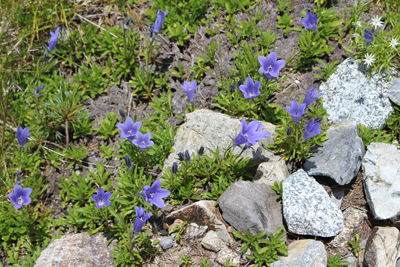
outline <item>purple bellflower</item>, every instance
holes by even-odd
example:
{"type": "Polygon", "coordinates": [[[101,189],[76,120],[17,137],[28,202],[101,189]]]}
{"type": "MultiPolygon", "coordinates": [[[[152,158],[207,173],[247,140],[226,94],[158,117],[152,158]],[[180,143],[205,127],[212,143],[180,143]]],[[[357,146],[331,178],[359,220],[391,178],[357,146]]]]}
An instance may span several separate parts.
{"type": "Polygon", "coordinates": [[[128,17],[126,20],[125,26],[126,25],[127,27],[132,19],[130,18],[132,17],[128,17]]]}
{"type": "Polygon", "coordinates": [[[178,170],[178,166],[177,162],[174,162],[172,166],[172,171],[171,169],[172,174],[176,174],[178,170]]]}
{"type": "Polygon", "coordinates": [[[27,205],[31,203],[31,199],[29,197],[30,193],[31,195],[32,190],[31,188],[27,188],[23,189],[22,188],[20,185],[16,184],[14,187],[14,192],[9,194],[8,193],[8,197],[12,202],[13,204],[15,209],[18,210],[23,205],[27,205]]]}
{"type": "Polygon", "coordinates": [[[251,146],[254,145],[260,140],[264,138],[269,136],[271,134],[267,131],[262,131],[263,127],[262,123],[261,122],[253,121],[251,122],[247,125],[246,121],[243,118],[241,121],[242,129],[238,136],[236,137],[234,141],[236,145],[240,145],[246,143],[247,146],[251,146]]]}
{"type": "Polygon", "coordinates": [[[303,135],[304,138],[307,139],[311,138],[322,133],[322,130],[318,128],[320,128],[321,123],[318,122],[314,124],[314,121],[311,119],[307,125],[305,127],[305,131],[303,135]]]}
{"type": "Polygon", "coordinates": [[[312,30],[316,30],[317,28],[317,24],[318,16],[317,14],[313,15],[312,14],[312,13],[308,11],[306,14],[306,18],[302,18],[301,21],[306,29],[312,30]]]}
{"type": "Polygon", "coordinates": [[[30,135],[29,131],[29,127],[24,128],[24,129],[20,126],[18,126],[18,128],[16,132],[18,142],[21,147],[23,147],[25,144],[27,140],[30,135]]]}
{"type": "Polygon", "coordinates": [[[265,74],[267,78],[271,78],[275,77],[275,78],[279,77],[279,70],[286,64],[286,60],[277,60],[277,57],[275,52],[273,52],[269,54],[268,59],[262,56],[259,56],[258,59],[261,65],[260,70],[259,68],[259,73],[265,73],[265,74]]]}
{"type": "Polygon", "coordinates": [[[132,142],[138,132],[138,131],[142,124],[142,122],[138,121],[140,122],[133,123],[133,120],[129,117],[127,117],[125,121],[125,125],[120,123],[117,124],[117,127],[121,130],[122,134],[121,133],[122,138],[128,138],[128,140],[132,142]]]}
{"type": "Polygon", "coordinates": [[[188,150],[186,150],[185,153],[185,160],[188,165],[191,159],[190,158],[190,154],[188,150]]]}
{"type": "Polygon", "coordinates": [[[183,152],[179,152],[178,155],[180,161],[183,161],[184,160],[184,156],[183,152]]]}
{"type": "Polygon", "coordinates": [[[150,33],[150,37],[153,38],[154,32],[154,27],[151,23],[150,26],[150,30],[149,28],[150,33]]]}
{"type": "Polygon", "coordinates": [[[194,80],[190,83],[184,80],[184,86],[181,86],[181,89],[185,90],[187,94],[187,96],[190,102],[192,102],[194,97],[195,91],[197,87],[197,82],[198,81],[194,80]]]}
{"type": "Polygon", "coordinates": [[[38,96],[39,96],[42,89],[44,89],[44,85],[42,85],[38,87],[34,92],[35,95],[38,96]]]}
{"type": "Polygon", "coordinates": [[[303,102],[304,104],[305,102],[306,106],[310,105],[310,104],[324,94],[320,93],[317,94],[317,87],[315,87],[312,89],[309,87],[305,98],[303,102]]]}
{"type": "Polygon", "coordinates": [[[292,105],[291,107],[287,106],[285,107],[286,109],[290,114],[295,122],[299,122],[302,116],[303,115],[305,114],[305,110],[306,104],[304,103],[303,102],[300,106],[296,100],[294,100],[292,101],[292,105]]]}
{"type": "Polygon", "coordinates": [[[149,186],[144,186],[142,193],[143,198],[144,196],[145,201],[151,204],[153,204],[162,209],[164,206],[164,202],[162,198],[169,196],[171,192],[165,189],[161,189],[161,181],[157,180],[156,180],[151,187],[149,186]]]}
{"type": "Polygon", "coordinates": [[[20,177],[20,173],[21,175],[22,171],[18,171],[17,174],[17,184],[20,184],[21,182],[20,177]]]}
{"type": "Polygon", "coordinates": [[[57,43],[58,36],[60,29],[60,27],[59,27],[54,31],[56,32],[50,32],[51,37],[50,39],[50,43],[48,47],[47,46],[48,51],[52,51],[57,43]]]}
{"type": "Polygon", "coordinates": [[[162,26],[164,22],[165,17],[168,13],[168,10],[164,11],[166,12],[161,12],[159,9],[157,13],[157,17],[154,27],[154,32],[158,33],[161,29],[162,26]]]}
{"type": "Polygon", "coordinates": [[[125,159],[125,163],[128,168],[131,168],[132,166],[131,160],[128,154],[127,156],[126,154],[125,159]]]}
{"type": "Polygon", "coordinates": [[[261,85],[261,82],[253,82],[252,78],[248,77],[247,77],[245,85],[240,85],[239,88],[244,94],[244,97],[247,98],[253,99],[261,94],[259,90],[261,85]]]}
{"type": "Polygon", "coordinates": [[[150,140],[151,136],[151,132],[147,133],[144,135],[140,132],[138,131],[136,135],[136,139],[131,141],[132,143],[133,144],[137,146],[142,150],[140,151],[145,151],[147,147],[155,145],[154,144],[154,142],[150,140]]]}
{"type": "Polygon", "coordinates": [[[138,233],[143,227],[145,223],[152,215],[152,213],[149,213],[145,214],[145,208],[140,208],[136,206],[135,205],[136,214],[136,218],[134,222],[134,232],[138,233]]]}
{"type": "Polygon", "coordinates": [[[368,45],[371,44],[374,38],[374,37],[378,36],[375,33],[375,29],[370,30],[372,31],[365,30],[365,32],[364,36],[363,36],[365,40],[368,45]]]}
{"type": "Polygon", "coordinates": [[[99,208],[110,206],[111,202],[110,201],[111,196],[111,192],[103,192],[105,191],[101,188],[99,188],[97,192],[97,195],[92,195],[92,200],[96,202],[96,207],[99,208]]]}

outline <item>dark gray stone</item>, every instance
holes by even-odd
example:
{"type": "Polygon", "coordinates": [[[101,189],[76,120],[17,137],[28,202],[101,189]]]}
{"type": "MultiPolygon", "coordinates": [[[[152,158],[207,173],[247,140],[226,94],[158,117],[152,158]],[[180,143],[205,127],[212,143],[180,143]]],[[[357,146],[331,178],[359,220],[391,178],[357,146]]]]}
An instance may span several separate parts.
{"type": "Polygon", "coordinates": [[[308,174],[314,176],[327,176],[331,178],[341,185],[349,184],[358,173],[361,166],[363,156],[365,152],[363,141],[359,136],[359,132],[358,125],[354,122],[345,122],[332,126],[327,132],[328,140],[324,142],[323,146],[319,148],[317,153],[309,158],[305,163],[303,167],[308,174]]]}
{"type": "Polygon", "coordinates": [[[237,230],[244,233],[248,228],[252,234],[255,235],[262,231],[267,231],[268,234],[275,233],[279,227],[283,226],[282,218],[281,205],[280,203],[276,201],[276,193],[268,185],[262,184],[256,184],[251,182],[239,181],[228,187],[218,200],[222,215],[225,220],[237,230]]]}

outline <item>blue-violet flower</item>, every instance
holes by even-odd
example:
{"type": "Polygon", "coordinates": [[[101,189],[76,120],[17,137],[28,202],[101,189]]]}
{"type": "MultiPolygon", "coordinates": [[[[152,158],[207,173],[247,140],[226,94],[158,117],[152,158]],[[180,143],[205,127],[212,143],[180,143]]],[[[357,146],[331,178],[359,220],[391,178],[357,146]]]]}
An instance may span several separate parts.
{"type": "Polygon", "coordinates": [[[365,30],[365,34],[363,36],[365,40],[368,45],[371,44],[374,38],[374,37],[378,36],[375,33],[375,29],[370,30],[372,31],[365,30]]]}
{"type": "Polygon", "coordinates": [[[292,105],[291,107],[287,106],[285,107],[286,109],[290,114],[295,122],[299,122],[302,116],[303,115],[305,114],[305,110],[306,104],[304,103],[303,102],[300,106],[296,100],[294,100],[292,101],[292,105]]]}
{"type": "Polygon", "coordinates": [[[251,146],[254,145],[260,140],[264,138],[269,136],[271,134],[267,131],[261,131],[263,130],[263,126],[261,122],[253,121],[251,122],[247,125],[246,121],[243,119],[241,121],[242,128],[241,131],[234,141],[236,145],[240,145],[246,143],[247,146],[251,146]]]}
{"type": "Polygon", "coordinates": [[[144,198],[148,203],[153,204],[162,209],[164,206],[164,202],[162,198],[164,198],[170,195],[170,191],[169,191],[165,189],[161,189],[161,182],[162,181],[156,180],[151,187],[149,186],[144,186],[142,193],[142,195],[144,198]]]}
{"type": "Polygon", "coordinates": [[[144,135],[140,132],[138,131],[136,135],[136,139],[130,142],[133,142],[131,143],[137,146],[142,150],[140,151],[145,151],[147,147],[155,145],[154,144],[154,142],[150,140],[151,138],[151,132],[147,133],[144,135]]]}
{"type": "Polygon", "coordinates": [[[32,190],[31,188],[27,188],[23,189],[22,188],[20,185],[16,184],[14,187],[14,192],[7,195],[8,197],[12,202],[15,209],[18,210],[23,205],[27,205],[31,203],[31,200],[29,196],[31,194],[32,190]]]}
{"type": "Polygon", "coordinates": [[[157,17],[154,27],[154,30],[157,34],[161,29],[162,25],[163,25],[165,17],[168,13],[168,10],[164,11],[166,12],[160,12],[162,11],[158,10],[157,17]]]}
{"type": "Polygon", "coordinates": [[[125,121],[125,125],[120,123],[117,124],[117,127],[121,130],[122,134],[121,133],[122,138],[128,138],[129,141],[133,141],[138,131],[142,124],[143,123],[139,121],[135,123],[133,123],[133,120],[129,117],[127,117],[125,121]]]}
{"type": "Polygon", "coordinates": [[[58,36],[60,29],[60,27],[59,27],[54,31],[56,32],[50,32],[51,37],[50,39],[50,43],[48,47],[47,46],[48,51],[49,51],[53,50],[55,46],[57,43],[58,36]]]}
{"type": "Polygon", "coordinates": [[[152,213],[149,213],[145,214],[145,208],[140,208],[136,206],[135,205],[136,217],[134,223],[134,232],[138,233],[142,228],[147,220],[152,216],[152,213]]]}
{"type": "Polygon", "coordinates": [[[110,206],[111,202],[110,201],[111,196],[111,192],[103,192],[105,191],[101,188],[99,188],[97,192],[97,195],[92,195],[92,200],[96,202],[96,207],[99,208],[110,206]]]}
{"type": "Polygon", "coordinates": [[[247,77],[245,85],[240,85],[239,88],[244,94],[244,97],[247,98],[253,99],[261,94],[259,90],[261,85],[261,81],[257,82],[254,83],[251,77],[247,77]]]}
{"type": "Polygon", "coordinates": [[[317,87],[314,87],[312,90],[309,86],[307,93],[303,102],[304,104],[305,102],[306,106],[310,105],[310,104],[324,94],[320,93],[317,94],[317,87]]]}
{"type": "Polygon", "coordinates": [[[187,94],[187,96],[190,102],[192,102],[194,97],[195,91],[197,87],[197,82],[198,81],[194,80],[190,83],[184,80],[184,86],[181,86],[181,89],[185,90],[187,94]]]}
{"type": "Polygon", "coordinates": [[[29,131],[29,127],[24,128],[24,129],[20,126],[18,126],[18,128],[16,132],[18,142],[21,147],[23,147],[25,144],[27,140],[30,135],[29,131]]]}
{"type": "Polygon", "coordinates": [[[269,54],[268,59],[262,56],[259,56],[258,58],[261,65],[260,70],[259,68],[259,73],[265,73],[265,74],[267,78],[271,78],[275,77],[275,78],[279,77],[279,70],[285,65],[286,61],[284,60],[277,60],[277,57],[275,52],[273,52],[269,54]]]}
{"type": "Polygon", "coordinates": [[[303,135],[304,138],[307,139],[311,138],[323,132],[321,131],[323,130],[319,129],[321,123],[318,122],[314,124],[314,121],[311,119],[307,125],[305,127],[305,131],[303,135]]]}
{"type": "Polygon", "coordinates": [[[316,30],[317,28],[317,24],[318,16],[317,14],[313,15],[312,14],[312,13],[308,11],[306,14],[306,18],[302,18],[301,21],[306,29],[312,30],[316,30]]]}
{"type": "Polygon", "coordinates": [[[17,174],[17,184],[20,184],[21,182],[20,177],[20,173],[21,175],[22,171],[18,171],[17,174]]]}

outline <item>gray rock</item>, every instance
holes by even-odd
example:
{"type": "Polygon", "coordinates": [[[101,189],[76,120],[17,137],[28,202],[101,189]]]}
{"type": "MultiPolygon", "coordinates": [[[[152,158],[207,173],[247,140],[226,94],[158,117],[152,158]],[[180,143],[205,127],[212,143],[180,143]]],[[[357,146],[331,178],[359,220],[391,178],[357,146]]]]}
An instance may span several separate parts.
{"type": "Polygon", "coordinates": [[[317,153],[309,158],[305,163],[303,167],[306,172],[310,175],[317,176],[327,176],[331,178],[341,185],[349,184],[354,177],[356,177],[361,166],[362,158],[365,152],[363,141],[359,136],[359,132],[358,125],[354,122],[345,122],[332,126],[327,132],[328,140],[324,142],[323,146],[318,149],[317,153]]]}
{"type": "Polygon", "coordinates": [[[323,104],[329,115],[329,120],[336,122],[341,122],[346,120],[355,121],[373,129],[383,128],[387,117],[394,111],[387,96],[387,92],[391,89],[392,83],[385,74],[379,75],[374,72],[369,80],[369,69],[362,63],[358,60],[351,59],[347,59],[339,65],[337,70],[330,76],[326,82],[321,84],[319,90],[322,94],[323,104]]]}
{"type": "Polygon", "coordinates": [[[173,245],[173,240],[169,237],[164,237],[160,239],[160,244],[161,248],[165,250],[171,248],[173,245]]]}
{"type": "Polygon", "coordinates": [[[307,239],[304,240],[296,240],[289,244],[288,248],[289,248],[287,257],[279,257],[279,260],[272,263],[269,267],[304,267],[308,266],[317,267],[327,267],[327,253],[324,246],[323,242],[307,239]]]}
{"type": "Polygon", "coordinates": [[[352,239],[357,232],[358,234],[361,229],[364,220],[367,216],[366,212],[352,207],[348,207],[343,213],[343,215],[345,219],[345,223],[343,231],[336,236],[329,244],[332,246],[337,247],[344,247],[348,245],[348,241],[352,239]]]}
{"type": "Polygon", "coordinates": [[[205,233],[208,228],[208,226],[199,226],[195,223],[190,223],[186,229],[185,239],[191,239],[196,238],[201,236],[205,233]]]}
{"type": "Polygon", "coordinates": [[[398,253],[400,242],[400,233],[398,229],[394,227],[375,227],[371,233],[366,245],[364,259],[364,266],[369,267],[382,267],[395,266],[397,260],[399,256],[398,253]]]}
{"type": "Polygon", "coordinates": [[[364,189],[367,201],[375,218],[381,220],[383,220],[398,216],[400,212],[400,174],[399,170],[400,162],[400,152],[395,145],[373,142],[367,148],[367,152],[363,160],[363,177],[364,189]]]}
{"type": "Polygon", "coordinates": [[[282,200],[284,217],[290,232],[303,235],[310,235],[324,237],[331,237],[336,235],[342,231],[344,226],[344,220],[343,215],[340,210],[331,200],[328,194],[321,185],[316,182],[314,178],[307,175],[304,170],[300,169],[288,177],[283,183],[283,193],[282,200]]]}
{"type": "Polygon", "coordinates": [[[225,246],[221,248],[221,249],[217,254],[216,262],[223,266],[226,266],[226,260],[230,257],[229,264],[235,264],[235,266],[239,266],[240,260],[240,255],[236,252],[230,249],[226,246],[225,246]]]}
{"type": "Polygon", "coordinates": [[[275,234],[278,228],[283,226],[281,208],[281,204],[276,201],[276,193],[268,186],[264,184],[256,184],[251,182],[239,181],[228,187],[218,200],[221,211],[224,219],[237,230],[245,233],[249,229],[252,234],[255,235],[262,231],[267,231],[268,234],[275,234]]]}
{"type": "Polygon", "coordinates": [[[342,261],[346,261],[350,264],[346,267],[355,267],[359,266],[357,264],[357,258],[352,255],[350,255],[346,257],[341,260],[342,261]]]}
{"type": "Polygon", "coordinates": [[[115,242],[106,247],[107,239],[100,233],[99,233],[89,237],[87,233],[80,233],[78,234],[66,235],[59,239],[54,240],[46,249],[42,251],[34,266],[37,267],[46,267],[61,266],[65,267],[86,266],[101,266],[108,267],[114,265],[111,251],[114,249],[115,242]]]}
{"type": "Polygon", "coordinates": [[[224,243],[218,236],[214,231],[209,231],[206,235],[202,240],[201,243],[203,247],[214,252],[218,252],[224,245],[224,243]]]}
{"type": "Polygon", "coordinates": [[[392,88],[389,90],[388,94],[388,98],[389,97],[391,101],[393,101],[395,104],[400,105],[400,78],[398,78],[393,81],[392,88]]]}
{"type": "Polygon", "coordinates": [[[195,223],[200,226],[206,226],[216,232],[219,238],[226,242],[231,243],[234,241],[229,234],[227,229],[228,225],[224,220],[221,215],[218,208],[216,208],[216,201],[198,201],[198,202],[173,212],[166,217],[166,221],[170,223],[170,221],[182,224],[181,222],[184,221],[195,223]]]}
{"type": "Polygon", "coordinates": [[[341,203],[342,205],[343,198],[345,194],[345,190],[339,189],[341,190],[336,190],[332,191],[331,199],[334,204],[339,208],[341,208],[341,203]]]}
{"type": "Polygon", "coordinates": [[[282,160],[278,160],[280,161],[272,161],[266,162],[259,164],[256,174],[254,177],[253,182],[259,184],[274,185],[275,181],[279,183],[282,181],[286,180],[286,179],[289,175],[289,173],[286,165],[284,161],[282,160]]]}
{"type": "MultiPolygon", "coordinates": [[[[195,152],[196,155],[200,146],[214,150],[218,147],[221,156],[237,136],[241,130],[241,124],[240,120],[224,114],[205,109],[200,109],[186,115],[185,119],[185,123],[181,125],[175,137],[174,147],[173,145],[174,152],[171,153],[165,161],[163,171],[171,167],[173,162],[177,160],[179,152],[189,151],[190,155],[195,152]]],[[[273,152],[267,149],[267,145],[273,143],[273,138],[276,137],[275,126],[267,122],[263,122],[263,130],[271,133],[271,135],[261,140],[256,144],[243,152],[242,157],[245,158],[249,157],[258,163],[265,162],[272,160],[278,160],[280,157],[274,156],[273,152]]],[[[243,146],[235,146],[232,150],[234,154],[240,154],[243,146]]],[[[205,155],[212,156],[209,151],[205,149],[205,155]]],[[[251,121],[246,120],[248,124],[251,121]]]]}

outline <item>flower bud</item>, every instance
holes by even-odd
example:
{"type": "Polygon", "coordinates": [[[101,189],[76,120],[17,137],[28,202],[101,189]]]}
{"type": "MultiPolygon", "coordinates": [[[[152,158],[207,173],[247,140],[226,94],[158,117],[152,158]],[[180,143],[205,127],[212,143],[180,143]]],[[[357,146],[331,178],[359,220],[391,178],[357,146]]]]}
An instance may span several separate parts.
{"type": "Polygon", "coordinates": [[[230,85],[229,90],[232,94],[235,90],[235,86],[234,85],[230,85]]]}
{"type": "Polygon", "coordinates": [[[204,153],[204,148],[205,147],[201,146],[198,152],[198,153],[201,157],[204,153]]]}
{"type": "Polygon", "coordinates": [[[130,168],[132,167],[131,159],[130,159],[129,155],[126,155],[125,158],[125,162],[127,167],[130,168]]]}
{"type": "Polygon", "coordinates": [[[125,112],[121,109],[120,108],[119,113],[122,118],[125,118],[126,117],[125,112]]]}
{"type": "Polygon", "coordinates": [[[178,155],[180,161],[183,161],[184,159],[184,154],[181,152],[179,152],[178,155]]]}
{"type": "Polygon", "coordinates": [[[292,131],[291,128],[288,128],[286,132],[286,133],[288,136],[291,135],[292,131]]]}
{"type": "Polygon", "coordinates": [[[177,162],[174,162],[172,166],[172,174],[176,174],[178,170],[178,166],[177,162]]]}
{"type": "Polygon", "coordinates": [[[312,153],[316,153],[318,151],[318,147],[316,146],[312,146],[314,147],[310,147],[309,151],[312,153]]]}
{"type": "Polygon", "coordinates": [[[210,165],[208,164],[205,165],[206,169],[210,169],[210,165]]]}
{"type": "Polygon", "coordinates": [[[324,119],[321,117],[319,117],[315,119],[314,122],[315,123],[319,123],[324,119]]]}
{"type": "Polygon", "coordinates": [[[238,89],[239,87],[239,86],[243,84],[243,80],[241,79],[240,79],[237,84],[238,89]]]}
{"type": "Polygon", "coordinates": [[[186,150],[185,153],[185,160],[188,165],[190,161],[190,155],[188,150],[186,150]]]}

